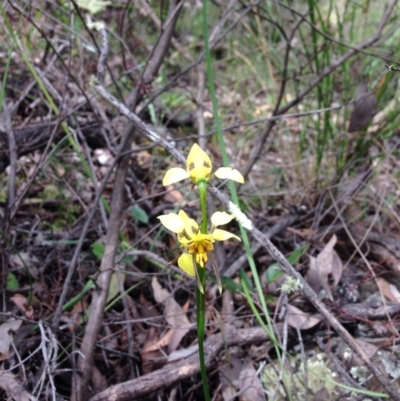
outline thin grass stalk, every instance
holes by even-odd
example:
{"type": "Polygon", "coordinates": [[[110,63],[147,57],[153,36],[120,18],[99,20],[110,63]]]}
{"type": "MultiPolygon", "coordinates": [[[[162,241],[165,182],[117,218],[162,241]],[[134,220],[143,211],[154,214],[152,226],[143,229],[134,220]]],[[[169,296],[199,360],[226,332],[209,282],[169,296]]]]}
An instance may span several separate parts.
{"type": "MultiPolygon", "coordinates": [[[[325,112],[323,119],[323,129],[318,131],[317,150],[317,171],[319,171],[324,155],[325,150],[329,148],[329,144],[332,143],[333,135],[332,121],[330,112],[325,112]]],[[[323,107],[331,106],[333,91],[334,93],[333,80],[329,74],[320,84],[323,95],[322,102],[323,107]]],[[[320,23],[321,29],[326,35],[330,35],[329,22],[333,8],[332,0],[329,3],[327,13],[323,9],[323,13],[319,7],[315,7],[315,10],[318,16],[318,20],[320,23]]],[[[330,45],[325,46],[321,57],[324,65],[330,65],[330,45]]]]}
{"type": "MultiPolygon", "coordinates": [[[[219,111],[214,82],[213,70],[210,50],[208,40],[207,11],[207,0],[203,0],[203,32],[205,43],[206,68],[208,80],[208,86],[212,103],[216,134],[221,155],[224,167],[230,165],[224,140],[221,120],[219,115],[219,111]]],[[[252,253],[249,239],[246,231],[239,222],[240,231],[248,260],[256,287],[258,296],[267,324],[261,324],[266,331],[274,345],[278,360],[282,362],[281,353],[281,348],[274,332],[272,323],[266,303],[262,288],[261,282],[252,253]]],[[[232,181],[228,181],[228,186],[233,203],[239,207],[239,200],[235,185],[232,181]]],[[[254,304],[248,291],[246,297],[250,304],[254,304]]],[[[262,322],[261,316],[255,308],[257,318],[262,322]]]]}

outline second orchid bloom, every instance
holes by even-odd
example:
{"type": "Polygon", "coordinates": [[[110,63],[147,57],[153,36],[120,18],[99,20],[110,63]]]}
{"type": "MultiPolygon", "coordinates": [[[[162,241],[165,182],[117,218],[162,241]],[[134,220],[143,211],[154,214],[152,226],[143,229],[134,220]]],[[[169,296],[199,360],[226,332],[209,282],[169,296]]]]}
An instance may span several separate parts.
{"type": "Polygon", "coordinates": [[[218,270],[215,264],[212,253],[214,248],[213,243],[216,241],[224,241],[231,238],[241,239],[234,234],[216,227],[229,223],[234,217],[225,212],[216,212],[211,217],[211,227],[208,233],[201,233],[197,222],[189,217],[182,209],[178,214],[174,213],[159,216],[158,218],[164,227],[176,234],[179,242],[184,252],[178,259],[178,266],[184,271],[191,276],[197,276],[196,264],[203,268],[210,258],[212,262],[217,280],[218,287],[221,287],[218,270]]]}

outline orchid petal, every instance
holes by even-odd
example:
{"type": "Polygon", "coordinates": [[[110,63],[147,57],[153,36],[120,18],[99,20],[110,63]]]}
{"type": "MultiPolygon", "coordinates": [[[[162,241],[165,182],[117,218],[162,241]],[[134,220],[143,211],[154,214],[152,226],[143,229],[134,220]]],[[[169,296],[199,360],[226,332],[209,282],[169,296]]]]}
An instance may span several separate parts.
{"type": "MultiPolygon", "coordinates": [[[[200,242],[207,241],[212,244],[215,240],[213,234],[209,233],[209,234],[198,233],[191,239],[194,241],[200,242]]],[[[213,250],[213,248],[211,244],[210,244],[211,246],[210,248],[206,248],[207,251],[209,251],[213,250]]]]}
{"type": "Polygon", "coordinates": [[[212,226],[215,227],[219,226],[220,225],[224,225],[230,222],[234,217],[234,216],[229,214],[225,212],[215,212],[211,217],[212,226]]]}
{"type": "Polygon", "coordinates": [[[240,172],[236,169],[229,167],[222,167],[218,169],[217,169],[215,173],[213,174],[220,179],[230,179],[237,182],[242,183],[244,183],[244,178],[240,172]]]}
{"type": "Polygon", "coordinates": [[[190,174],[185,170],[182,168],[178,167],[174,167],[174,168],[169,169],[166,173],[163,180],[163,186],[165,186],[173,184],[188,178],[190,178],[190,174]]]}
{"type": "Polygon", "coordinates": [[[166,215],[162,215],[157,217],[160,221],[162,225],[172,232],[177,234],[182,232],[185,228],[185,225],[181,218],[178,214],[172,213],[170,213],[166,215]]]}
{"type": "Polygon", "coordinates": [[[241,241],[240,238],[235,235],[234,234],[224,230],[219,229],[215,229],[212,234],[213,238],[218,241],[224,241],[231,238],[234,238],[240,241],[241,241]]]}
{"type": "Polygon", "coordinates": [[[178,214],[184,225],[184,228],[187,235],[191,238],[196,234],[198,233],[199,229],[199,227],[196,221],[190,218],[189,217],[183,210],[180,210],[178,214]]]}
{"type": "Polygon", "coordinates": [[[178,266],[185,272],[189,275],[191,276],[195,276],[195,268],[193,260],[193,255],[188,253],[184,253],[179,257],[178,262],[178,266]]]}
{"type": "Polygon", "coordinates": [[[202,180],[207,180],[211,173],[212,167],[212,163],[210,157],[205,153],[196,142],[191,149],[187,158],[186,164],[187,168],[187,172],[192,180],[197,183],[202,180]]]}

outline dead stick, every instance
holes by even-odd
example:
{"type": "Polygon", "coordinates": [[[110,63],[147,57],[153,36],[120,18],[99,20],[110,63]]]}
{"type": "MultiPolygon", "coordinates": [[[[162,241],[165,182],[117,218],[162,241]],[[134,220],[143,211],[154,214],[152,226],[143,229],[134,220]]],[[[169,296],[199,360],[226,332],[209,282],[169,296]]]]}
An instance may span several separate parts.
{"type": "MultiPolygon", "coordinates": [[[[166,365],[162,368],[141,377],[114,385],[90,398],[89,401],[126,401],[145,396],[153,392],[163,388],[168,387],[178,382],[191,377],[199,373],[200,371],[197,352],[196,349],[190,357],[166,365]]],[[[262,342],[268,340],[268,336],[262,328],[258,327],[255,328],[229,331],[222,334],[221,333],[210,336],[205,342],[206,366],[209,367],[221,350],[227,347],[238,345],[242,346],[262,342]]]]}

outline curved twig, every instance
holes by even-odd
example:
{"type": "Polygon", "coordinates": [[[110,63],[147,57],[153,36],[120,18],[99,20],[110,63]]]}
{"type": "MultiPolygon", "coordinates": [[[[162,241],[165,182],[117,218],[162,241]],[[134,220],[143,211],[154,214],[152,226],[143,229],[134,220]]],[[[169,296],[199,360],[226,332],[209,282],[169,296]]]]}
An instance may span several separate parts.
{"type": "MultiPolygon", "coordinates": [[[[198,355],[194,349],[194,353],[188,358],[167,364],[162,368],[153,372],[135,379],[114,385],[107,389],[90,398],[89,401],[125,401],[134,399],[145,396],[164,387],[168,387],[182,380],[186,379],[199,373],[200,369],[198,359],[198,355]]],[[[237,330],[232,330],[228,332],[216,334],[209,337],[205,343],[205,352],[206,366],[209,367],[220,351],[227,347],[238,345],[244,346],[250,344],[262,342],[268,340],[268,336],[262,328],[256,326],[256,328],[237,330]]]]}

